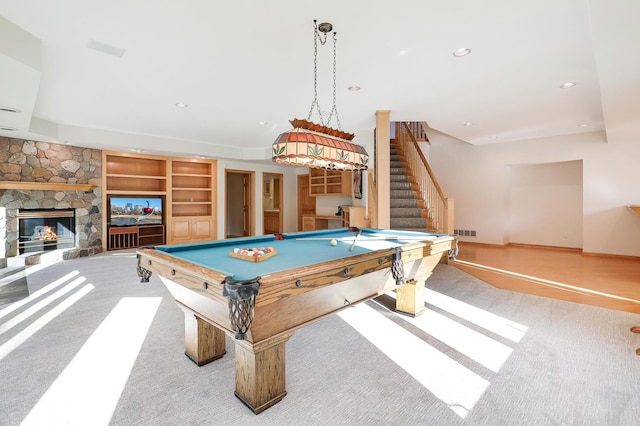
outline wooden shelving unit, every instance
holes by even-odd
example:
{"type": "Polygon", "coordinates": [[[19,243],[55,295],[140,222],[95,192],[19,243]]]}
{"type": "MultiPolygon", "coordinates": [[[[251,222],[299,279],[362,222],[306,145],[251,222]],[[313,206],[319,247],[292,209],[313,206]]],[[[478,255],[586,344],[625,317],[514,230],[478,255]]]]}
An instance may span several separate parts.
{"type": "Polygon", "coordinates": [[[310,168],[309,171],[309,190],[311,196],[352,196],[352,173],[350,172],[323,170],[310,168]]]}
{"type": "Polygon", "coordinates": [[[134,196],[154,195],[164,197],[164,225],[109,228],[105,219],[103,227],[104,250],[130,248],[149,245],[186,243],[217,239],[216,224],[217,210],[215,205],[217,193],[217,162],[213,160],[176,158],[130,153],[103,151],[103,204],[106,208],[109,195],[134,196]]]}
{"type": "Polygon", "coordinates": [[[159,158],[151,158],[148,156],[137,156],[126,154],[105,152],[103,160],[105,175],[105,184],[106,192],[113,194],[132,194],[155,195],[165,195],[167,187],[167,174],[166,169],[167,163],[165,159],[159,158]]]}
{"type": "Polygon", "coordinates": [[[169,244],[175,244],[216,239],[215,224],[216,211],[215,206],[217,163],[212,160],[172,159],[170,163],[171,186],[171,196],[169,244]]]}

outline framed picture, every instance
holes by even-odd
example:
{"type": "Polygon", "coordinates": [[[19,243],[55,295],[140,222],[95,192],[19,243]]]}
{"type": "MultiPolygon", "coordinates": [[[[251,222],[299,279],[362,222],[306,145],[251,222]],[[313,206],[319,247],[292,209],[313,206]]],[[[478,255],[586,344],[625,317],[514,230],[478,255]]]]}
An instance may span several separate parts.
{"type": "Polygon", "coordinates": [[[270,197],[272,192],[272,181],[270,180],[266,180],[264,183],[264,196],[266,197],[270,197]]]}
{"type": "Polygon", "coordinates": [[[358,199],[362,199],[363,196],[362,191],[363,193],[362,178],[362,171],[354,171],[353,174],[353,185],[354,197],[358,199]]]}

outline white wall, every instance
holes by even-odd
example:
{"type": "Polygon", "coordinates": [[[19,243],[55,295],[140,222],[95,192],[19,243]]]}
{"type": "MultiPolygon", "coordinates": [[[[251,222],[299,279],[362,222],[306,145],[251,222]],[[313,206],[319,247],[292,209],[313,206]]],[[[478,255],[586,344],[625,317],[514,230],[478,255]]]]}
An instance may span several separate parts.
{"type": "Polygon", "coordinates": [[[582,248],[582,207],[583,203],[582,164],[581,160],[533,165],[515,165],[506,167],[508,183],[507,200],[508,213],[507,232],[509,242],[514,243],[559,247],[582,248]],[[562,209],[558,209],[557,205],[563,205],[562,209]]]}
{"type": "Polygon", "coordinates": [[[222,159],[218,159],[218,195],[217,199],[218,207],[218,219],[217,228],[219,231],[219,238],[223,239],[222,230],[225,230],[225,203],[226,191],[225,187],[226,177],[226,170],[242,170],[255,172],[255,183],[253,204],[255,216],[255,235],[263,235],[263,204],[262,189],[264,184],[263,179],[263,172],[272,173],[279,173],[283,175],[283,190],[284,194],[283,201],[283,232],[295,232],[297,228],[296,222],[297,208],[297,174],[303,174],[308,172],[308,169],[300,167],[284,166],[280,166],[266,162],[250,162],[222,159]]]}
{"type": "MultiPolygon", "coordinates": [[[[603,131],[525,141],[474,146],[440,134],[429,135],[432,143],[430,161],[446,196],[455,199],[455,229],[477,230],[477,237],[471,241],[493,244],[505,244],[509,242],[509,202],[510,180],[506,168],[514,165],[533,164],[540,165],[559,162],[582,161],[582,248],[583,252],[635,256],[640,256],[640,218],[625,206],[629,204],[640,204],[640,130],[637,125],[624,128],[608,129],[608,142],[603,131]]],[[[569,200],[558,200],[557,211],[570,208],[569,200]]],[[[534,244],[534,237],[530,234],[521,242],[534,244]]],[[[547,216],[536,219],[546,220],[547,216]]]]}

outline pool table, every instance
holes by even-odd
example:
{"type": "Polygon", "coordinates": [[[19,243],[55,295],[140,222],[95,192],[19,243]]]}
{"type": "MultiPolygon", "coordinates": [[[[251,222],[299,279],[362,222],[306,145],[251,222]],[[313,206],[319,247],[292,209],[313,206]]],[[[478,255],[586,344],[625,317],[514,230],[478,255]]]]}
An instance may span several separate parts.
{"type": "Polygon", "coordinates": [[[235,337],[236,376],[235,395],[257,415],[285,397],[285,344],[296,330],[347,307],[393,290],[397,292],[396,311],[415,316],[423,313],[425,281],[441,258],[456,253],[456,240],[450,235],[361,228],[340,229],[282,234],[214,241],[202,243],[138,249],[138,274],[143,282],[148,281],[153,271],[159,276],[185,314],[185,354],[200,366],[222,357],[226,352],[226,334],[235,337]],[[233,257],[234,249],[271,248],[271,254],[263,259],[233,257]]]}

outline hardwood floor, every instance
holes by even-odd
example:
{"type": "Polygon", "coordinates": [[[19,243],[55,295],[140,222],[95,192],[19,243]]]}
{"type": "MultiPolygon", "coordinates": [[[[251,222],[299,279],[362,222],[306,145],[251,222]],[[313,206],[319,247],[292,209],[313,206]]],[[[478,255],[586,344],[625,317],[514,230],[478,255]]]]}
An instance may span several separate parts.
{"type": "Polygon", "coordinates": [[[640,259],[631,258],[585,255],[579,250],[546,248],[514,245],[500,246],[460,242],[457,259],[451,264],[480,279],[499,288],[580,303],[640,314],[640,259]]]}

